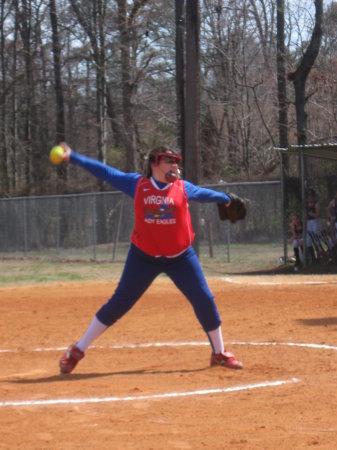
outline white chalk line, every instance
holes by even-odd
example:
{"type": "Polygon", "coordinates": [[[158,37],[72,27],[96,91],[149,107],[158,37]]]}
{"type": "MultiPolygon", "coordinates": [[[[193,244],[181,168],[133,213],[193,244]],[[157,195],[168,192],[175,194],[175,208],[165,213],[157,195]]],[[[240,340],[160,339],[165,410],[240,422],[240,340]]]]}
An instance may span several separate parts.
{"type": "Polygon", "coordinates": [[[337,351],[337,346],[326,344],[304,343],[281,342],[280,342],[232,342],[231,345],[237,345],[258,346],[282,346],[297,347],[328,350],[332,350],[337,351]]]}
{"type": "Polygon", "coordinates": [[[131,401],[165,399],[187,397],[207,395],[229,393],[262,388],[271,387],[275,387],[288,384],[298,383],[302,380],[295,378],[291,378],[293,379],[262,382],[258,383],[231,387],[199,390],[191,391],[166,393],[149,395],[131,396],[120,397],[116,396],[110,397],[90,397],[86,398],[64,399],[35,400],[15,401],[10,401],[0,402],[0,407],[40,406],[46,406],[84,404],[111,403],[112,402],[127,402],[131,401]]]}
{"type": "MultiPolygon", "coordinates": [[[[242,391],[242,390],[255,389],[265,387],[279,386],[284,384],[295,383],[299,382],[300,380],[293,378],[289,380],[280,380],[272,382],[263,382],[255,384],[225,388],[200,390],[177,393],[168,393],[139,396],[115,397],[93,398],[71,399],[56,399],[33,401],[34,400],[0,402],[0,407],[13,406],[47,406],[54,405],[71,404],[120,402],[142,400],[150,400],[168,398],[174,398],[215,394],[242,391]]],[[[209,346],[209,342],[205,341],[190,341],[188,342],[161,342],[133,344],[119,344],[107,346],[91,346],[90,349],[133,349],[171,347],[198,346],[209,346]]],[[[233,341],[231,342],[225,342],[225,345],[256,346],[276,346],[299,347],[337,351],[337,346],[325,344],[282,342],[255,342],[233,341]]],[[[40,352],[49,351],[63,351],[68,347],[54,347],[52,348],[36,348],[30,351],[40,352]]],[[[23,351],[22,349],[0,349],[0,352],[16,352],[23,351]]]]}
{"type": "MultiPolygon", "coordinates": [[[[154,342],[134,344],[120,344],[96,346],[90,346],[89,349],[130,349],[158,348],[167,347],[209,346],[210,345],[208,341],[190,341],[188,342],[154,342]]],[[[231,342],[225,342],[224,345],[253,346],[280,346],[297,347],[317,349],[337,351],[337,346],[327,344],[305,343],[281,342],[255,342],[233,341],[231,342]]],[[[48,352],[63,351],[67,349],[67,347],[52,347],[28,349],[19,348],[17,349],[0,349],[0,353],[38,352],[48,352]]]]}
{"type": "Polygon", "coordinates": [[[303,280],[299,281],[289,280],[290,279],[279,281],[251,281],[246,279],[242,280],[238,279],[234,279],[230,277],[220,277],[220,279],[228,283],[242,285],[270,286],[279,285],[283,286],[298,285],[333,285],[337,284],[337,280],[331,280],[327,281],[323,280],[317,280],[307,281],[303,280]]]}

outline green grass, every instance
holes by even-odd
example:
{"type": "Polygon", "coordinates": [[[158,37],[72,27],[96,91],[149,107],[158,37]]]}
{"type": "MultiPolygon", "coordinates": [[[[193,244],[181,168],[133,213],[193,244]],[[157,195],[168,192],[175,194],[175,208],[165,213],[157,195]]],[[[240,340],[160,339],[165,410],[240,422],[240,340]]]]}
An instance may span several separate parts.
{"type": "MultiPolygon", "coordinates": [[[[95,261],[90,260],[91,255],[90,251],[78,253],[71,253],[67,259],[64,254],[62,258],[49,255],[38,253],[32,254],[28,257],[9,255],[0,255],[0,286],[32,284],[40,283],[100,280],[115,280],[120,277],[124,266],[127,248],[118,252],[115,261],[111,261],[111,253],[104,259],[100,253],[95,261]]],[[[206,276],[222,276],[229,274],[241,273],[271,269],[279,266],[279,258],[284,251],[281,243],[275,244],[232,244],[230,248],[230,262],[228,262],[227,247],[224,245],[214,246],[214,257],[210,259],[208,246],[202,245],[200,251],[200,261],[206,276]]]]}
{"type": "Polygon", "coordinates": [[[276,244],[231,244],[229,256],[227,252],[227,247],[223,245],[215,248],[213,258],[209,258],[209,252],[207,248],[203,248],[200,255],[200,260],[203,266],[206,275],[223,275],[227,273],[241,273],[255,271],[269,270],[278,266],[279,266],[279,259],[283,254],[283,249],[282,244],[278,243],[276,244]]]}
{"type": "Polygon", "coordinates": [[[23,259],[0,259],[0,286],[11,285],[17,285],[56,282],[82,281],[91,280],[111,280],[119,277],[122,269],[122,263],[111,263],[77,262],[36,260],[31,258],[23,259]]]}

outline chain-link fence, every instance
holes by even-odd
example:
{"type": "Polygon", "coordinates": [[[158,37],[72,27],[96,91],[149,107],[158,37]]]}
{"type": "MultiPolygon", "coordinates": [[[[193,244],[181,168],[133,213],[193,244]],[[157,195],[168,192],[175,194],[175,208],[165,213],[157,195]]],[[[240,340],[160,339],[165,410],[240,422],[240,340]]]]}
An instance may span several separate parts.
{"type": "MultiPolygon", "coordinates": [[[[337,259],[336,249],[334,246],[335,232],[334,221],[328,213],[328,206],[332,199],[334,199],[337,191],[337,144],[314,144],[303,146],[293,146],[286,150],[282,148],[283,164],[284,168],[282,177],[284,185],[284,196],[285,200],[284,205],[286,221],[286,226],[289,227],[292,215],[297,214],[301,219],[304,230],[304,234],[311,239],[311,250],[314,253],[308,254],[307,259],[303,258],[303,263],[309,265],[321,263],[326,264],[336,265],[337,259]],[[315,212],[319,213],[319,218],[320,226],[316,234],[311,231],[306,232],[308,223],[307,209],[306,208],[309,190],[315,191],[315,212]]],[[[306,253],[305,244],[302,252],[306,253]]]]}
{"type": "MultiPolygon", "coordinates": [[[[0,257],[37,256],[67,259],[107,261],[124,259],[129,245],[134,221],[133,200],[119,192],[105,192],[71,195],[0,199],[0,257]]],[[[255,253],[261,251],[262,258],[265,251],[265,246],[275,245],[278,256],[282,255],[282,230],[281,187],[279,181],[273,182],[257,182],[235,183],[207,186],[215,190],[226,192],[233,192],[248,199],[248,215],[246,220],[234,225],[222,222],[218,218],[216,204],[202,204],[200,210],[200,245],[211,258],[214,249],[220,251],[224,258],[229,262],[231,249],[237,245],[253,245],[255,253]]]]}

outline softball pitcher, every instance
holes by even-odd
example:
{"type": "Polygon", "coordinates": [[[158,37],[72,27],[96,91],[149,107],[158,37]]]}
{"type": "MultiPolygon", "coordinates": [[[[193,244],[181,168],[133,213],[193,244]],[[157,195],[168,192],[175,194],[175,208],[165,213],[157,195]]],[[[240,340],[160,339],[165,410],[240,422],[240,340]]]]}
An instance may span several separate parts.
{"type": "Polygon", "coordinates": [[[192,246],[194,235],[188,205],[189,201],[222,203],[230,208],[231,195],[199,187],[180,179],[179,165],[182,157],[175,152],[165,147],[155,148],[149,153],[146,176],[134,173],[125,173],[95,160],[76,153],[65,143],[60,143],[64,150],[63,161],[81,166],[93,175],[105,181],[134,199],[135,222],[129,251],[121,278],[113,295],[98,311],[82,337],[75,343],[71,344],[59,361],[61,373],[69,374],[84,356],[87,349],[93,341],[131,309],[157,276],[162,273],[167,274],[192,305],[196,316],[208,337],[212,350],[210,362],[211,366],[218,365],[233,369],[242,369],[244,365],[230,352],[225,350],[221,330],[221,321],[218,310],[201,268],[198,258],[192,246]]]}

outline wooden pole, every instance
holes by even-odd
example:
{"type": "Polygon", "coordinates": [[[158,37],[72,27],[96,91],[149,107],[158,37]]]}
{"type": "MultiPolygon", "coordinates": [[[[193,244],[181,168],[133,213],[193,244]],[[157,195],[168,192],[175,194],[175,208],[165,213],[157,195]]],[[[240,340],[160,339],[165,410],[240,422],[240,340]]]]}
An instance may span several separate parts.
{"type": "Polygon", "coordinates": [[[178,137],[177,142],[183,158],[183,170],[185,166],[185,76],[184,72],[185,68],[184,59],[184,33],[185,29],[184,16],[184,6],[185,0],[175,0],[175,8],[176,30],[175,42],[176,54],[176,96],[177,118],[177,131],[178,137]]]}
{"type": "MultiPolygon", "coordinates": [[[[199,0],[186,0],[186,88],[185,111],[185,178],[197,186],[200,182],[200,46],[199,42],[200,28],[200,15],[199,0]]],[[[197,202],[193,202],[190,206],[190,210],[194,229],[196,234],[194,245],[195,250],[199,255],[199,236],[200,206],[197,202]]]]}

